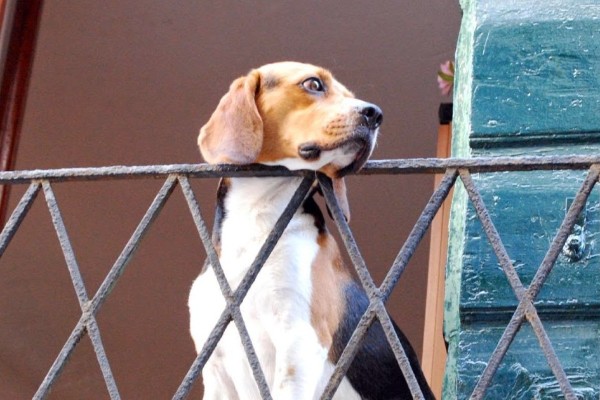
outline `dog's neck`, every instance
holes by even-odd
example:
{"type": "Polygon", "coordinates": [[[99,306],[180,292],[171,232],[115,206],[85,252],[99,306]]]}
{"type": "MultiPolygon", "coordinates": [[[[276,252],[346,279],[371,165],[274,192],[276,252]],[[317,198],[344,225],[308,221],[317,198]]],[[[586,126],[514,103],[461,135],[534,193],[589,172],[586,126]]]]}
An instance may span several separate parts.
{"type": "MultiPolygon", "coordinates": [[[[237,229],[242,229],[249,237],[269,232],[275,224],[290,201],[303,178],[293,177],[276,177],[272,178],[230,178],[221,180],[217,194],[217,203],[213,233],[213,242],[220,248],[222,241],[222,232],[224,224],[235,225],[237,229]]],[[[302,206],[289,223],[293,225],[293,220],[302,210],[302,206]]],[[[315,204],[310,211],[320,212],[315,204]],[[313,210],[316,206],[318,210],[313,210]]],[[[311,206],[315,202],[310,198],[311,206]]]]}
{"type": "MultiPolygon", "coordinates": [[[[303,178],[293,177],[279,177],[275,178],[239,178],[223,179],[219,185],[217,207],[213,232],[213,242],[218,253],[222,267],[232,288],[236,288],[257,255],[276,223],[295,193],[303,178]]],[[[309,279],[310,271],[304,268],[310,265],[318,249],[317,236],[326,230],[323,215],[310,192],[289,222],[263,268],[270,271],[269,274],[278,274],[285,270],[287,275],[299,279],[309,279]]]]}
{"type": "Polygon", "coordinates": [[[233,178],[228,180],[228,188],[224,205],[226,211],[246,212],[259,217],[268,217],[273,214],[277,215],[280,214],[290,201],[302,178],[292,177],[273,177],[271,178],[233,178]]]}

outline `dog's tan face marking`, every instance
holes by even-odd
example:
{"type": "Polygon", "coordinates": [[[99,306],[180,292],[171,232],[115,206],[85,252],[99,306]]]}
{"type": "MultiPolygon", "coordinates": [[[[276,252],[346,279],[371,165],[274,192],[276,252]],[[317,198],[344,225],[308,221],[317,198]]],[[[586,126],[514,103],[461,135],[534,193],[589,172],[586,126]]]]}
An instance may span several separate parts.
{"type": "MultiPolygon", "coordinates": [[[[256,104],[263,121],[263,146],[256,162],[275,163],[282,159],[300,158],[299,151],[302,145],[314,144],[314,159],[318,159],[322,150],[334,149],[343,141],[355,133],[357,126],[362,122],[358,110],[360,103],[349,90],[336,80],[329,71],[312,65],[293,63],[278,63],[264,66],[258,69],[263,81],[256,97],[256,104]]],[[[306,160],[311,160],[310,148],[303,154],[306,160]]]]}

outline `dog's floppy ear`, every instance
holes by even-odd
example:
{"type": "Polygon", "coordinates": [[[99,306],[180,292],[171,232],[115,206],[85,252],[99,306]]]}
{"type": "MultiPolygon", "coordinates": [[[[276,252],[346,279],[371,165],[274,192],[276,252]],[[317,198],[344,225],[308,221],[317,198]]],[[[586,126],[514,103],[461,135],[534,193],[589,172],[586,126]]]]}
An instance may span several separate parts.
{"type": "Polygon", "coordinates": [[[257,158],[262,147],[263,137],[263,123],[255,102],[255,96],[260,83],[260,74],[257,70],[253,70],[247,76],[236,79],[231,85],[228,93],[223,96],[208,122],[201,129],[198,139],[198,143],[202,156],[208,163],[215,164],[223,163],[246,164],[254,162],[257,158]]]}

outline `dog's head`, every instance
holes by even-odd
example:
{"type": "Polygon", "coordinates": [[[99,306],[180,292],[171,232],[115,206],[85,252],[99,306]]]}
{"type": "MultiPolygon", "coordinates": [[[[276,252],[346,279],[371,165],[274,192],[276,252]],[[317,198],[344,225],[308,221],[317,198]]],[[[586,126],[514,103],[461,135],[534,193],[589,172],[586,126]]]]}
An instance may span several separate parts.
{"type": "Polygon", "coordinates": [[[284,62],[265,65],[234,81],[207,123],[201,128],[198,142],[202,155],[207,162],[215,164],[224,163],[240,164],[259,163],[284,166],[290,169],[308,169],[322,172],[332,178],[339,192],[344,190],[342,177],[361,168],[372,152],[382,118],[382,111],[375,105],[359,100],[326,70],[312,65],[293,62],[284,62]]]}

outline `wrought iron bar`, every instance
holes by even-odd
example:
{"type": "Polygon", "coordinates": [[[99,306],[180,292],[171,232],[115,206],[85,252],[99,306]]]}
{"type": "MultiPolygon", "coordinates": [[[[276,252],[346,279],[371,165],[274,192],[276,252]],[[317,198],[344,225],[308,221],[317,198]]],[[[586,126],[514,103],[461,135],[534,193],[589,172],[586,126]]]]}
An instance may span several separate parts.
{"type": "MultiPolygon", "coordinates": [[[[71,243],[55,196],[49,182],[43,180],[42,184],[47,204],[67,266],[83,314],[86,314],[89,299],[71,243]]],[[[116,400],[120,400],[120,395],[103,346],[95,317],[91,313],[85,324],[90,338],[111,399],[116,400]]]]}
{"type": "Polygon", "coordinates": [[[3,255],[6,248],[20,226],[21,223],[27,214],[35,199],[36,198],[41,186],[40,182],[33,181],[17,205],[0,234],[0,257],[3,255]]]}
{"type": "Polygon", "coordinates": [[[347,372],[353,360],[365,339],[367,331],[370,328],[376,317],[376,303],[371,303],[368,307],[356,326],[345,348],[339,358],[332,374],[324,390],[320,400],[328,400],[332,398],[347,372]]]}
{"type": "Polygon", "coordinates": [[[66,365],[77,345],[86,333],[86,325],[84,316],[82,316],[68,338],[58,355],[32,399],[33,400],[44,400],[49,393],[52,386],[66,365]]]}
{"type": "Polygon", "coordinates": [[[591,166],[586,177],[567,212],[567,213],[557,233],[537,272],[533,278],[528,289],[528,294],[533,301],[536,298],[551,270],[556,262],[567,239],[573,228],[578,217],[584,208],[588,198],[599,179],[600,173],[600,164],[591,166]]]}
{"type": "Polygon", "coordinates": [[[490,244],[510,284],[518,299],[522,299],[526,290],[522,283],[512,262],[505,248],[498,232],[492,220],[481,196],[473,181],[471,174],[464,168],[459,171],[461,180],[465,188],[467,193],[490,244]]]}
{"type": "Polygon", "coordinates": [[[306,197],[315,179],[314,174],[304,178],[287,206],[273,228],[259,252],[255,260],[242,280],[235,292],[236,299],[240,303],[259,273],[265,261],[273,250],[285,228],[306,197]]]}
{"type": "Polygon", "coordinates": [[[451,168],[447,170],[441,182],[434,192],[414,226],[392,265],[381,286],[381,290],[384,303],[388,299],[393,289],[396,285],[414,252],[430,226],[438,211],[449,194],[455,183],[458,173],[456,169],[451,168]]]}
{"type": "Polygon", "coordinates": [[[118,390],[115,379],[112,373],[107,355],[106,354],[101,338],[100,331],[96,320],[92,315],[91,317],[86,325],[86,330],[92,344],[101,371],[111,400],[119,400],[121,397],[118,390]]]}
{"type": "Polygon", "coordinates": [[[80,271],[80,269],[70,240],[55,196],[49,182],[43,181],[42,185],[47,204],[51,217],[66,263],[73,285],[76,294],[81,308],[83,308],[85,304],[89,299],[80,271]]]}
{"type": "MultiPolygon", "coordinates": [[[[122,166],[39,170],[0,171],[0,184],[18,184],[29,183],[34,180],[63,181],[78,181],[116,179],[165,178],[171,175],[185,175],[191,178],[252,177],[277,176],[306,176],[312,172],[303,170],[291,171],[281,167],[268,166],[255,164],[248,165],[171,164],[173,165],[122,166]]],[[[548,170],[586,170],[595,164],[600,164],[600,156],[525,156],[521,157],[450,158],[446,159],[433,158],[423,159],[413,159],[375,160],[368,161],[358,174],[363,175],[433,174],[445,173],[447,169],[465,168],[472,172],[519,171],[548,170]]]]}
{"type": "MultiPolygon", "coordinates": [[[[500,364],[525,318],[536,327],[535,332],[564,395],[569,399],[576,398],[568,379],[554,352],[532,303],[537,295],[555,263],[566,240],[575,223],[577,217],[583,208],[599,177],[600,169],[598,165],[592,165],[567,213],[548,251],[528,289],[519,297],[519,287],[515,292],[520,301],[518,306],[482,374],[479,379],[471,396],[472,400],[482,398],[500,364]]],[[[470,186],[467,179],[465,186],[470,186]]]]}
{"type": "Polygon", "coordinates": [[[424,400],[424,396],[414,374],[412,367],[403,347],[396,333],[392,322],[383,303],[384,302],[379,302],[375,312],[380,322],[387,340],[394,354],[403,375],[407,383],[414,400],[424,400]]]}
{"type": "Polygon", "coordinates": [[[331,399],[349,368],[351,363],[363,342],[367,332],[376,317],[377,300],[380,296],[380,293],[367,270],[365,262],[354,239],[333,191],[331,180],[324,175],[318,174],[318,179],[325,199],[330,209],[333,219],[337,226],[349,256],[352,262],[363,287],[369,299],[370,304],[357,325],[348,343],[343,351],[327,384],[321,397],[321,400],[331,399]]]}
{"type": "Polygon", "coordinates": [[[124,271],[138,247],[142,239],[166,203],[175,188],[177,181],[176,176],[170,174],[161,188],[121,253],[93,298],[90,305],[90,312],[95,314],[102,305],[124,271]]]}
{"type": "Polygon", "coordinates": [[[567,375],[559,360],[535,307],[532,303],[527,303],[526,318],[530,323],[542,349],[543,353],[546,358],[551,370],[555,376],[560,387],[567,400],[577,400],[577,397],[574,391],[567,375]]]}
{"type": "Polygon", "coordinates": [[[121,254],[113,266],[92,300],[86,303],[82,309],[84,310],[80,319],[51,367],[34,397],[35,400],[45,398],[66,364],[76,346],[87,331],[90,318],[95,315],[118,280],[136,249],[140,241],[164,205],[169,196],[173,190],[176,183],[176,177],[170,176],[165,183],[157,195],[121,254]]]}
{"type": "MultiPolygon", "coordinates": [[[[422,398],[422,393],[413,374],[403,349],[388,316],[378,311],[379,303],[385,311],[383,304],[389,296],[432,221],[453,186],[457,176],[457,171],[451,168],[446,173],[441,183],[432,196],[418,220],[387,275],[381,287],[377,288],[374,284],[363,259],[360,255],[358,248],[352,237],[351,232],[341,212],[329,183],[325,178],[319,178],[326,199],[353,263],[370,300],[371,304],[375,304],[375,310],[378,317],[411,391],[416,398],[422,398]]],[[[352,348],[350,342],[337,363],[341,366],[340,370],[345,374],[365,335],[373,321],[372,316],[365,313],[359,325],[366,327],[359,331],[362,336],[351,338],[352,348]],[[349,361],[345,358],[346,354],[351,357],[349,361]]],[[[325,391],[324,398],[331,395],[341,381],[343,374],[339,373],[334,373],[325,391]]]]}
{"type": "Polygon", "coordinates": [[[331,180],[323,174],[318,173],[318,180],[327,204],[337,227],[345,244],[349,256],[354,266],[359,279],[369,298],[380,298],[379,290],[373,280],[367,268],[366,263],[360,252],[359,248],[354,239],[348,224],[334,193],[331,180]]]}
{"type": "Polygon", "coordinates": [[[448,169],[468,169],[471,173],[482,172],[514,171],[555,170],[588,170],[592,165],[600,163],[600,156],[574,155],[570,156],[515,156],[493,157],[455,158],[438,159],[440,158],[414,159],[376,160],[368,162],[359,174],[369,175],[374,174],[384,174],[389,175],[402,174],[443,173],[448,169]]]}
{"type": "MultiPolygon", "coordinates": [[[[496,256],[517,298],[523,305],[527,318],[531,323],[550,366],[560,384],[567,399],[573,399],[574,392],[545,332],[534,305],[526,295],[527,291],[523,285],[497,231],[480,194],[474,183],[470,174],[466,169],[460,169],[460,176],[468,195],[496,256]]],[[[506,339],[499,342],[505,347],[496,354],[497,360],[493,355],[471,396],[471,399],[482,399],[500,363],[514,338],[510,330],[506,335],[506,339]]],[[[518,331],[523,322],[523,318],[513,321],[512,328],[518,331]]]]}
{"type": "MultiPolygon", "coordinates": [[[[239,309],[239,304],[235,302],[235,297],[222,268],[204,220],[201,215],[199,206],[187,177],[179,177],[179,181],[193,218],[219,285],[223,296],[226,302],[226,309],[234,321],[238,330],[257,385],[262,398],[271,398],[267,382],[265,376],[251,341],[245,326],[244,320],[239,309]]],[[[180,398],[184,393],[179,393],[180,398]]]]}
{"type": "Polygon", "coordinates": [[[199,376],[204,366],[212,354],[218,343],[232,319],[231,314],[227,308],[221,315],[203,346],[201,350],[197,355],[172,399],[175,400],[185,399],[188,395],[199,376]]]}
{"type": "MultiPolygon", "coordinates": [[[[180,399],[185,398],[224,332],[229,322],[236,319],[236,313],[240,322],[241,322],[241,314],[238,308],[249,290],[291,219],[301,205],[313,184],[315,178],[314,174],[307,174],[301,181],[293,196],[270,232],[244,277],[234,292],[223,292],[227,305],[218,322],[209,336],[207,342],[198,355],[176,393],[173,399],[180,399]]],[[[252,348],[252,344],[244,323],[236,323],[237,327],[262,398],[267,399],[271,398],[267,383],[257,357],[252,348]]],[[[212,258],[220,272],[216,279],[224,279],[219,285],[225,288],[230,287],[223,273],[211,241],[208,236],[208,231],[204,225],[196,225],[208,253],[212,258]]],[[[193,198],[193,193],[188,185],[185,185],[184,192],[195,221],[200,215],[197,201],[193,198]]]]}

